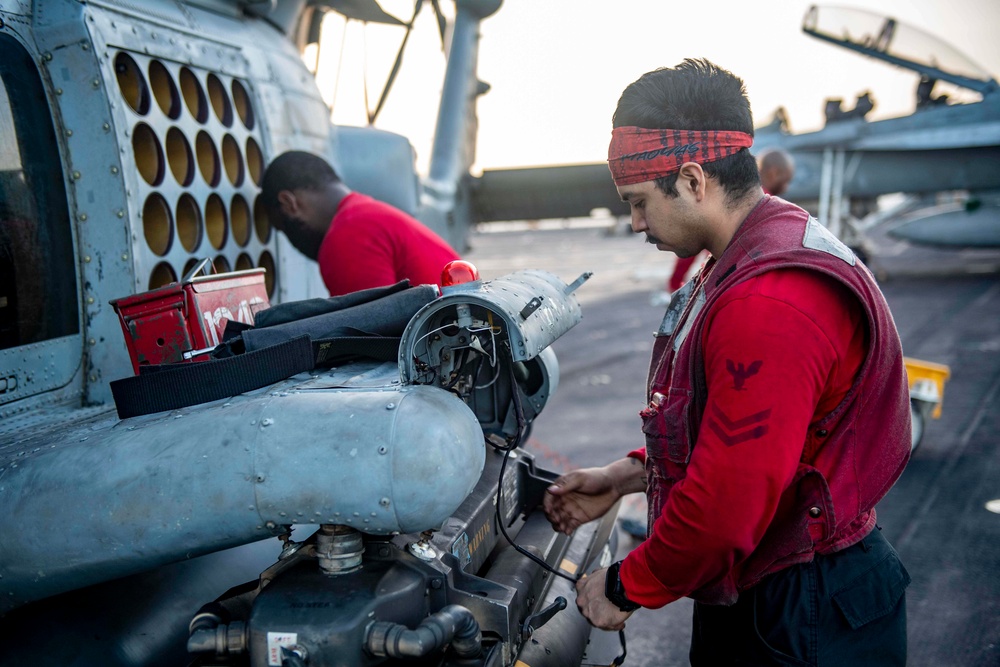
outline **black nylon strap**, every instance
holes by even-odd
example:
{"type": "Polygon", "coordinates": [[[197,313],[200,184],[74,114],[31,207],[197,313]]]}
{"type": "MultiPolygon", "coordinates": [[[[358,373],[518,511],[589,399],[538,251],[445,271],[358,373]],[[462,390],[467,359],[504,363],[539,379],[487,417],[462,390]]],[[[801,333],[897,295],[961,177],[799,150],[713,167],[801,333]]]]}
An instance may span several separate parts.
{"type": "Polygon", "coordinates": [[[230,397],[260,388],[314,368],[315,360],[313,345],[309,337],[304,335],[248,353],[222,359],[158,367],[155,371],[110,382],[118,413],[120,419],[180,408],[230,397]]]}
{"type": "Polygon", "coordinates": [[[316,366],[328,366],[340,362],[360,357],[372,359],[379,361],[396,361],[401,337],[367,337],[363,336],[351,337],[344,336],[313,341],[313,346],[316,366]]]}

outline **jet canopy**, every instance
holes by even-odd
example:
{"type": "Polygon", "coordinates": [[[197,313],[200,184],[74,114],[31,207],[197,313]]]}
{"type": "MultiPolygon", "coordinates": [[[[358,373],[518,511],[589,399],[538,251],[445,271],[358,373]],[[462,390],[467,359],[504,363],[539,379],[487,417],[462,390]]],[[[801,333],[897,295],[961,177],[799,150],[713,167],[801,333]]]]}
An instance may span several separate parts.
{"type": "Polygon", "coordinates": [[[815,37],[916,72],[924,77],[941,80],[986,95],[1000,88],[992,75],[970,58],[940,38],[894,19],[856,8],[812,6],[804,17],[802,31],[815,37]]]}

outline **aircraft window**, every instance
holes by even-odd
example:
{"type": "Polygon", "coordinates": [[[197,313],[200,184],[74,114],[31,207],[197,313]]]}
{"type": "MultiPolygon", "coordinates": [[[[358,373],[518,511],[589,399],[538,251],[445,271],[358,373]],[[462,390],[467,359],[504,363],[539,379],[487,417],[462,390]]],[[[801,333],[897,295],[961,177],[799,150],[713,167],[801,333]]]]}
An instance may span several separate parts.
{"type": "Polygon", "coordinates": [[[166,255],[170,248],[173,234],[171,215],[168,204],[161,195],[155,193],[148,195],[143,208],[143,230],[149,248],[156,254],[160,256],[166,255]]]}
{"type": "Polygon", "coordinates": [[[156,186],[162,182],[164,174],[164,155],[160,142],[155,133],[150,126],[144,123],[138,123],[133,130],[132,142],[136,163],[140,174],[147,183],[156,186]]]}
{"type": "MultiPolygon", "coordinates": [[[[192,195],[185,193],[180,196],[177,203],[176,216],[177,235],[184,249],[190,252],[194,252],[200,243],[202,231],[201,214],[197,203],[192,195]]],[[[183,273],[187,275],[187,267],[183,273]]]]}
{"type": "Polygon", "coordinates": [[[125,53],[119,53],[115,59],[115,72],[122,95],[131,108],[140,115],[146,115],[149,110],[150,104],[148,87],[140,69],[135,60],[125,53]]]}
{"type": "Polygon", "coordinates": [[[265,244],[269,242],[271,234],[271,228],[266,210],[263,204],[262,198],[258,195],[255,200],[253,213],[255,230],[258,238],[261,243],[265,244]]]}
{"type": "Polygon", "coordinates": [[[212,193],[207,200],[205,210],[205,222],[207,235],[213,247],[217,249],[221,250],[225,244],[227,236],[227,219],[225,206],[220,196],[216,193],[212,193]]]}
{"type": "Polygon", "coordinates": [[[235,265],[235,270],[240,271],[244,270],[248,270],[254,268],[252,261],[249,256],[245,253],[241,253],[237,258],[235,265]]]}
{"type": "Polygon", "coordinates": [[[239,194],[235,194],[232,199],[230,214],[231,226],[234,240],[242,247],[247,245],[250,239],[250,212],[249,207],[244,197],[239,194]]]}
{"type": "Polygon", "coordinates": [[[173,175],[178,183],[183,186],[189,186],[194,176],[194,161],[192,151],[188,141],[183,132],[174,126],[167,131],[166,142],[167,161],[173,175]]]}
{"type": "Polygon", "coordinates": [[[192,116],[200,123],[205,123],[208,118],[207,104],[204,91],[201,84],[191,69],[184,67],[180,72],[181,91],[187,107],[192,116]]]}
{"type": "Polygon", "coordinates": [[[244,171],[243,160],[239,146],[236,140],[228,134],[223,137],[222,144],[222,152],[223,162],[228,179],[234,186],[238,187],[242,185],[244,178],[244,171]]]}
{"type": "Polygon", "coordinates": [[[215,74],[209,74],[207,79],[209,96],[215,115],[224,126],[228,127],[232,126],[233,118],[232,105],[230,101],[225,87],[220,80],[215,74]]]}
{"type": "Polygon", "coordinates": [[[172,267],[166,262],[160,262],[154,269],[151,274],[148,289],[152,290],[169,284],[177,281],[177,278],[172,267]]]}
{"type": "Polygon", "coordinates": [[[243,125],[249,130],[253,130],[255,118],[254,120],[253,108],[248,94],[245,88],[239,81],[234,79],[232,82],[232,95],[235,107],[243,125]]]}
{"type": "Polygon", "coordinates": [[[259,187],[261,184],[262,175],[264,170],[264,160],[259,145],[251,136],[247,141],[246,149],[247,165],[253,183],[259,187]]]}
{"type": "Polygon", "coordinates": [[[275,290],[275,263],[273,257],[269,251],[266,250],[261,253],[258,263],[258,267],[265,269],[265,288],[269,299],[273,298],[275,290]]]}
{"type": "Polygon", "coordinates": [[[0,33],[0,350],[79,333],[79,316],[73,242],[61,165],[53,125],[47,120],[51,115],[37,70],[30,56],[16,40],[0,33]]]}
{"type": "Polygon", "coordinates": [[[195,149],[196,151],[198,164],[205,182],[210,186],[214,187],[218,185],[220,179],[219,168],[219,155],[211,136],[206,131],[200,131],[197,136],[195,149]]]}

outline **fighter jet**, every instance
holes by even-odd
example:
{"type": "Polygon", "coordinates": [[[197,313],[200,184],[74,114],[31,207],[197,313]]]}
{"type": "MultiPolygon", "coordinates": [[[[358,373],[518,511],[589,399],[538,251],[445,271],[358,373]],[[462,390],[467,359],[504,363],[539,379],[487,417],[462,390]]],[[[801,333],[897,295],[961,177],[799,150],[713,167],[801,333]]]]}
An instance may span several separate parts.
{"type": "MultiPolygon", "coordinates": [[[[777,146],[791,152],[796,164],[795,178],[783,196],[807,208],[848,245],[861,251],[866,232],[877,225],[894,224],[898,235],[922,243],[952,246],[997,246],[1000,242],[1000,89],[994,77],[941,39],[897,20],[858,9],[814,6],[807,11],[802,26],[804,34],[914,72],[914,112],[899,118],[869,120],[879,92],[862,90],[855,101],[826,100],[826,126],[816,132],[792,133],[789,120],[780,108],[771,122],[755,130],[754,154],[777,146]],[[902,203],[879,211],[876,199],[881,195],[903,193],[902,203]],[[938,90],[943,86],[952,86],[951,96],[938,90]]],[[[605,162],[549,167],[485,170],[474,185],[474,217],[480,221],[540,218],[586,217],[595,209],[607,209],[614,215],[628,215],[608,177],[605,162]]]]}
{"type": "Polygon", "coordinates": [[[914,113],[903,117],[874,121],[867,118],[876,103],[868,91],[860,94],[849,109],[841,99],[827,99],[825,106],[826,125],[816,132],[793,134],[787,130],[787,120],[779,112],[772,123],[755,132],[755,151],[777,146],[788,150],[796,159],[796,175],[786,196],[816,209],[820,220],[852,247],[861,247],[864,233],[877,224],[894,224],[893,234],[915,242],[948,247],[998,247],[1000,241],[1000,87],[994,77],[959,51],[928,32],[897,20],[854,8],[812,6],[803,19],[802,30],[807,35],[915,73],[914,113]],[[875,197],[900,192],[907,196],[892,210],[877,211],[875,197]],[[953,94],[939,92],[941,85],[951,85],[953,94]]]}

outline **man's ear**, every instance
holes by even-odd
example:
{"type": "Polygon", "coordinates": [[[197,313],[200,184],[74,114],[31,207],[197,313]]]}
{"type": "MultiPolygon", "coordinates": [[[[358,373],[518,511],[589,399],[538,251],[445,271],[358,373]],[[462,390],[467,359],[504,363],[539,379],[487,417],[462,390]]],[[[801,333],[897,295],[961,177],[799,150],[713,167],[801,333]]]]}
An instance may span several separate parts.
{"type": "Polygon", "coordinates": [[[702,201],[705,196],[707,184],[707,177],[700,164],[693,162],[687,162],[682,165],[678,173],[677,186],[678,190],[690,195],[694,197],[697,202],[702,201]]]}
{"type": "Polygon", "coordinates": [[[281,213],[286,217],[298,217],[299,209],[299,204],[298,200],[293,192],[289,190],[280,190],[277,195],[277,199],[281,213]]]}

